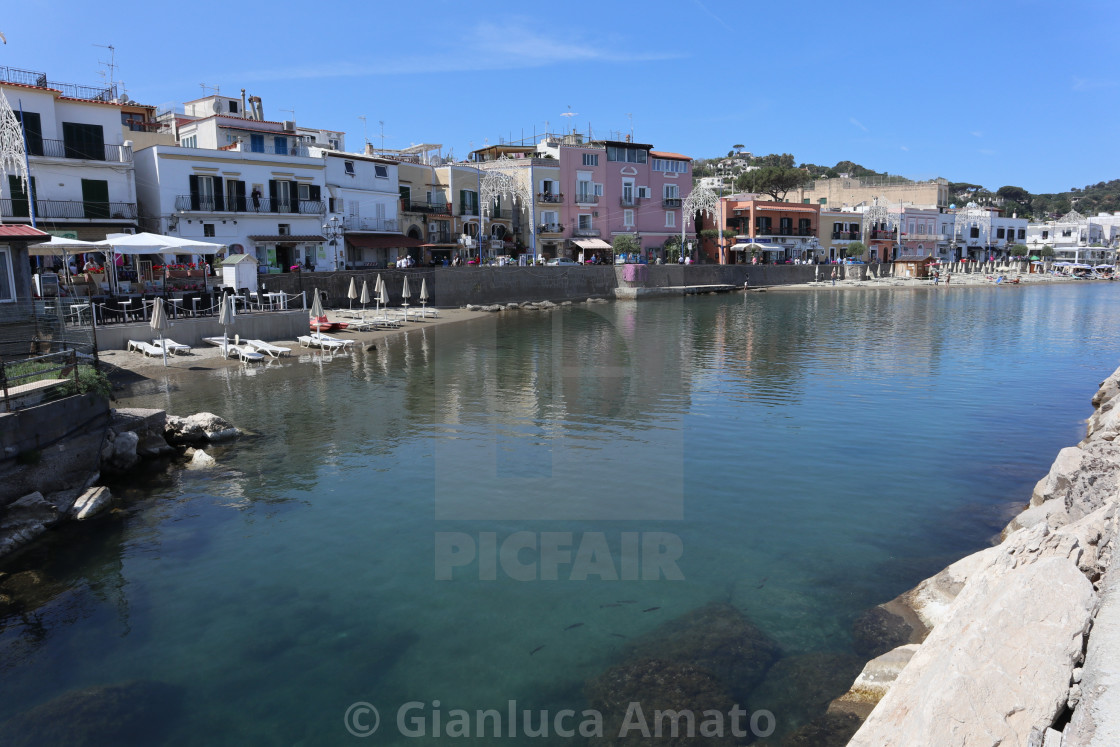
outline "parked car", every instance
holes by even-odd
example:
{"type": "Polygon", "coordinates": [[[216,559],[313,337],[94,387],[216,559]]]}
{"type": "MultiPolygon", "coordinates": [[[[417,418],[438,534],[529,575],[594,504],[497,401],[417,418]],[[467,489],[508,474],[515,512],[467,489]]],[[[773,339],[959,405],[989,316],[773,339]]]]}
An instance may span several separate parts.
{"type": "Polygon", "coordinates": [[[579,266],[579,263],[571,259],[564,257],[559,257],[548,260],[547,265],[550,266],[579,266]]]}

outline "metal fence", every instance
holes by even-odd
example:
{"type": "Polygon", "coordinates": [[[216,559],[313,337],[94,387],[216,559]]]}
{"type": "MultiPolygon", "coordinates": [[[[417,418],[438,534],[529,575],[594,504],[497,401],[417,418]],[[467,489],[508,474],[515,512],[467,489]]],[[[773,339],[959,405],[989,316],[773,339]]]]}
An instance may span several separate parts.
{"type": "Polygon", "coordinates": [[[33,402],[64,394],[61,387],[55,386],[57,379],[77,379],[79,364],[99,365],[93,327],[76,327],[67,323],[68,299],[46,299],[0,304],[0,393],[4,412],[33,402]]]}

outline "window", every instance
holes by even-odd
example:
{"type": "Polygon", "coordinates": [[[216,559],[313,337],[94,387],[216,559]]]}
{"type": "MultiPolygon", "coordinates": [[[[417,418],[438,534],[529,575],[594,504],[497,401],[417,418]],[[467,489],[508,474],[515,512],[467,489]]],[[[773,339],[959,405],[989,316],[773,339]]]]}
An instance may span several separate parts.
{"type": "Polygon", "coordinates": [[[15,111],[14,113],[18,121],[23,123],[24,134],[27,142],[27,151],[29,155],[43,155],[43,141],[41,123],[41,117],[39,113],[25,111],[21,113],[20,111],[15,111]]]}
{"type": "Polygon", "coordinates": [[[599,166],[599,158],[598,154],[584,153],[582,155],[582,166],[599,166]]]}
{"type": "Polygon", "coordinates": [[[1025,229],[1018,229],[1017,234],[1017,238],[1020,239],[1025,239],[1025,229]]]}
{"type": "Polygon", "coordinates": [[[679,196],[679,192],[678,185],[674,184],[667,184],[663,186],[664,194],[664,199],[677,199],[679,196]]]}
{"type": "Polygon", "coordinates": [[[820,198],[819,201],[818,201],[820,205],[826,205],[827,203],[827,198],[820,198]]]}
{"type": "Polygon", "coordinates": [[[592,216],[589,214],[580,214],[578,217],[578,228],[581,230],[588,230],[592,229],[592,216]]]}
{"type": "Polygon", "coordinates": [[[233,179],[226,179],[226,205],[228,210],[235,211],[245,211],[246,207],[245,192],[245,182],[233,179]]]}
{"type": "Polygon", "coordinates": [[[278,224],[278,229],[277,233],[281,236],[291,236],[291,224],[278,224]]]}
{"type": "Polygon", "coordinates": [[[592,202],[591,198],[596,194],[594,184],[591,180],[591,172],[577,172],[577,181],[576,186],[577,198],[576,202],[592,202]]]}
{"type": "Polygon", "coordinates": [[[469,190],[460,190],[460,215],[479,215],[479,201],[477,192],[469,190]]]}
{"type": "Polygon", "coordinates": [[[355,171],[354,162],[349,160],[344,162],[344,173],[351,176],[355,176],[355,171]]]}
{"type": "Polygon", "coordinates": [[[274,153],[277,155],[288,155],[287,138],[282,136],[274,136],[274,153]]]}
{"type": "Polygon", "coordinates": [[[203,223],[203,233],[204,237],[215,237],[215,225],[211,223],[203,223]]]}
{"type": "Polygon", "coordinates": [[[623,210],[623,225],[626,227],[634,227],[634,210],[630,209],[623,210]]]}
{"type": "Polygon", "coordinates": [[[607,162],[647,163],[647,151],[643,149],[631,148],[616,146],[607,146],[607,162]]]}
{"type": "Polygon", "coordinates": [[[264,153],[264,136],[261,134],[250,134],[250,152],[260,153],[264,153]]]}
{"type": "Polygon", "coordinates": [[[375,172],[375,176],[379,178],[388,178],[388,171],[386,165],[375,164],[374,168],[375,172]]]}
{"type": "Polygon", "coordinates": [[[298,186],[298,197],[300,201],[307,201],[311,199],[311,185],[304,183],[300,183],[298,186]]]}
{"type": "Polygon", "coordinates": [[[235,114],[239,113],[239,101],[230,99],[228,102],[229,112],[231,114],[235,114]]]}
{"type": "Polygon", "coordinates": [[[803,204],[808,204],[811,202],[810,198],[804,198],[802,201],[803,204]]]}
{"type": "Polygon", "coordinates": [[[651,162],[651,167],[653,171],[672,173],[687,173],[688,169],[688,162],[685,161],[653,158],[651,162]]]}
{"type": "Polygon", "coordinates": [[[638,186],[637,189],[637,197],[641,199],[649,199],[650,193],[648,186],[638,186]]]}
{"type": "Polygon", "coordinates": [[[106,160],[105,146],[102,126],[89,124],[62,122],[65,157],[102,161],[106,160]]]}
{"type": "Polygon", "coordinates": [[[15,301],[14,287],[15,287],[13,270],[12,268],[10,247],[6,246],[0,246],[0,303],[9,303],[15,301]]]}
{"type": "Polygon", "coordinates": [[[999,239],[1003,239],[1006,237],[1005,234],[1005,229],[1003,228],[998,228],[996,232],[996,238],[999,239]]]}
{"type": "Polygon", "coordinates": [[[675,211],[665,211],[665,227],[675,227],[675,211]]]}
{"type": "Polygon", "coordinates": [[[329,147],[334,150],[340,150],[340,140],[335,138],[329,138],[329,147]]]}
{"type": "Polygon", "coordinates": [[[197,136],[192,135],[181,139],[181,143],[182,147],[187,148],[193,148],[197,147],[197,136]]]}

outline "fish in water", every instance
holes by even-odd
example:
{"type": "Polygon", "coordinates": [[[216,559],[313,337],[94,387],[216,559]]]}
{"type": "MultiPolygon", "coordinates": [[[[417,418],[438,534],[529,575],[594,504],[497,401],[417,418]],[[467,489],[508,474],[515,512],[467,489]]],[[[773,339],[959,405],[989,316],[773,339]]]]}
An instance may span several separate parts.
{"type": "Polygon", "coordinates": [[[546,645],[541,645],[529,652],[530,657],[531,656],[543,649],[546,645]]]}
{"type": "Polygon", "coordinates": [[[761,582],[756,588],[760,589],[764,587],[768,578],[769,577],[764,577],[761,582]]]}
{"type": "Polygon", "coordinates": [[[635,604],[637,600],[618,600],[617,603],[620,604],[635,604]]]}
{"type": "Polygon", "coordinates": [[[626,636],[621,634],[615,633],[613,633],[609,634],[613,637],[624,638],[625,640],[626,636]]]}
{"type": "Polygon", "coordinates": [[[652,607],[642,610],[644,612],[650,612],[655,611],[661,609],[661,607],[657,606],[653,607],[652,607]]]}
{"type": "Polygon", "coordinates": [[[565,631],[580,627],[584,625],[584,623],[580,622],[576,623],[575,623],[568,626],[563,629],[565,631]]]}
{"type": "Polygon", "coordinates": [[[608,604],[602,604],[601,603],[600,608],[611,608],[623,606],[622,605],[621,603],[610,603],[608,604]]]}

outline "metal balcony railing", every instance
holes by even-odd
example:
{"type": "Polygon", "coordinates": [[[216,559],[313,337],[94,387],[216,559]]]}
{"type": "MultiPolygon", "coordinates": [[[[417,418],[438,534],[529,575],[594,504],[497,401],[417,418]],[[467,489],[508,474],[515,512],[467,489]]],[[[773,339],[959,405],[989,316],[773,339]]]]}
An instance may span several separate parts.
{"type": "Polygon", "coordinates": [[[857,231],[854,232],[850,231],[832,231],[832,239],[837,240],[860,240],[861,233],[857,231]]]}
{"type": "Polygon", "coordinates": [[[575,202],[581,204],[598,204],[599,200],[599,196],[594,194],[583,192],[578,192],[576,195],[575,202]]]}
{"type": "Polygon", "coordinates": [[[430,243],[437,243],[444,244],[455,243],[455,239],[452,238],[452,234],[449,232],[433,231],[429,233],[429,239],[430,243]]]}
{"type": "Polygon", "coordinates": [[[538,225],[538,233],[563,233],[564,228],[561,224],[555,223],[546,223],[538,225]]]}
{"type": "Polygon", "coordinates": [[[248,147],[242,146],[242,152],[263,154],[268,155],[281,155],[306,157],[310,155],[307,147],[303,145],[294,145],[282,147],[270,146],[260,146],[254,147],[250,144],[248,147]]]}
{"type": "Polygon", "coordinates": [[[398,222],[394,219],[384,219],[365,217],[348,216],[343,218],[342,223],[344,229],[350,231],[362,231],[397,232],[398,222]]]}
{"type": "MultiPolygon", "coordinates": [[[[81,201],[35,200],[36,218],[67,219],[135,220],[137,216],[136,203],[81,201]]],[[[0,218],[29,218],[30,206],[29,199],[0,199],[0,218]]]]}
{"type": "Polygon", "coordinates": [[[538,193],[537,196],[538,201],[544,203],[562,203],[564,198],[563,193],[538,193]]]}
{"type": "Polygon", "coordinates": [[[321,214],[325,204],[320,200],[273,200],[269,198],[240,197],[220,200],[190,194],[176,196],[175,210],[186,212],[225,213],[233,212],[244,213],[321,214]]]}
{"type": "Polygon", "coordinates": [[[104,144],[99,146],[85,143],[49,139],[29,138],[27,145],[28,155],[46,157],[104,161],[127,163],[132,162],[132,150],[129,146],[104,144]]]}
{"type": "Polygon", "coordinates": [[[572,232],[574,237],[592,237],[597,238],[601,236],[601,232],[600,229],[594,228],[585,228],[575,227],[572,232]]]}
{"type": "Polygon", "coordinates": [[[439,214],[450,215],[450,210],[449,203],[443,202],[411,201],[401,200],[401,211],[406,212],[432,214],[439,214]]]}
{"type": "Polygon", "coordinates": [[[49,81],[45,73],[4,66],[0,66],[0,81],[15,83],[42,88],[50,88],[60,91],[63,96],[74,98],[107,102],[117,98],[117,91],[116,86],[99,87],[87,86],[49,81]]]}
{"type": "Polygon", "coordinates": [[[896,238],[896,231],[892,229],[891,230],[879,229],[872,229],[870,232],[872,239],[892,239],[896,238]]]}
{"type": "Polygon", "coordinates": [[[682,204],[682,200],[679,198],[664,198],[662,202],[663,208],[669,209],[676,208],[680,208],[682,204]]]}

